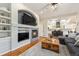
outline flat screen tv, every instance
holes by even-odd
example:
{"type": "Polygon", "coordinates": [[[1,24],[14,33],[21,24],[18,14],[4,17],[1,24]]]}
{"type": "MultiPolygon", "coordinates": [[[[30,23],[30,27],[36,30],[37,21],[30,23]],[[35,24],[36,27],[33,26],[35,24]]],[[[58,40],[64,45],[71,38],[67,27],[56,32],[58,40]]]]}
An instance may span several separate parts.
{"type": "Polygon", "coordinates": [[[29,32],[24,32],[26,33],[18,33],[18,42],[25,40],[28,40],[29,38],[29,32]]]}
{"type": "Polygon", "coordinates": [[[18,17],[19,23],[27,25],[36,26],[37,25],[36,20],[36,19],[32,14],[28,12],[21,11],[19,12],[18,13],[18,17]]]}

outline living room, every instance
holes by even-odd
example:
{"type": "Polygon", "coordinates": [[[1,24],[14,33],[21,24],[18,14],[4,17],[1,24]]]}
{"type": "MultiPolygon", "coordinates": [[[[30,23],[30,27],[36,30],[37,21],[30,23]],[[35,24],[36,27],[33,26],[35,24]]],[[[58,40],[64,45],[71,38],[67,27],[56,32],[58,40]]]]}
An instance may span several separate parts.
{"type": "Polygon", "coordinates": [[[71,56],[69,55],[74,56],[79,56],[79,38],[78,40],[79,36],[79,13],[78,8],[79,10],[79,4],[77,3],[4,3],[0,4],[0,40],[1,38],[0,44],[1,48],[0,46],[0,55],[9,56],[20,56],[18,55],[25,56],[71,56]],[[36,52],[40,51],[39,52],[39,53],[36,52]],[[36,51],[33,51],[34,50],[36,51]]]}

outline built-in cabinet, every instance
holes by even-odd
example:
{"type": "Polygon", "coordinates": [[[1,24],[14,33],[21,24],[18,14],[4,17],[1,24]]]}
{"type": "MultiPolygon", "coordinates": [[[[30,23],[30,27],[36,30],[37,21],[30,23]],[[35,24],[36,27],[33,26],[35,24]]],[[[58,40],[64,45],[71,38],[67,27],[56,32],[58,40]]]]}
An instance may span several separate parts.
{"type": "Polygon", "coordinates": [[[16,49],[26,44],[31,43],[31,41],[35,40],[37,37],[36,38],[32,38],[32,30],[38,30],[38,26],[33,26],[21,24],[18,23],[18,11],[21,10],[26,10],[24,11],[29,10],[27,8],[22,5],[24,4],[7,4],[9,3],[5,4],[6,3],[0,5],[0,53],[1,55],[5,53],[16,49]],[[18,42],[18,33],[21,32],[29,32],[29,39],[27,40],[25,40],[18,42]],[[19,8],[20,7],[22,8],[19,8]]]}
{"type": "MultiPolygon", "coordinates": [[[[11,11],[12,11],[12,33],[11,34],[12,34],[12,43],[11,43],[12,46],[11,48],[12,48],[12,50],[18,49],[16,49],[26,44],[28,44],[31,43],[32,40],[31,34],[32,34],[32,29],[38,29],[38,25],[37,26],[30,26],[30,25],[22,24],[22,23],[19,23],[19,20],[22,19],[19,17],[19,13],[18,13],[20,10],[26,11],[26,12],[28,11],[28,12],[32,13],[34,16],[36,16],[36,18],[37,18],[36,14],[32,11],[26,7],[23,4],[12,4],[12,7],[11,7],[12,8],[11,11]],[[25,32],[29,32],[29,38],[21,41],[18,41],[18,33],[22,33],[24,35],[23,33],[25,33],[25,32]]],[[[27,19],[26,20],[27,20],[27,19]]],[[[38,19],[37,19],[38,20],[38,19]]],[[[38,21],[37,22],[38,22],[38,21]]],[[[35,38],[34,38],[35,39],[35,38]]]]}
{"type": "Polygon", "coordinates": [[[10,44],[11,45],[10,43],[11,39],[11,4],[5,3],[6,4],[3,3],[1,4],[0,5],[0,54],[6,53],[6,52],[10,51],[11,48],[10,44]]]}
{"type": "Polygon", "coordinates": [[[0,35],[0,38],[4,38],[4,37],[10,37],[10,33],[11,33],[11,11],[8,10],[7,6],[6,8],[0,8],[0,33],[3,33],[0,35]],[[4,34],[4,33],[6,33],[4,34]],[[3,35],[2,35],[3,34],[3,35]],[[5,34],[6,34],[6,35],[5,34]]]}

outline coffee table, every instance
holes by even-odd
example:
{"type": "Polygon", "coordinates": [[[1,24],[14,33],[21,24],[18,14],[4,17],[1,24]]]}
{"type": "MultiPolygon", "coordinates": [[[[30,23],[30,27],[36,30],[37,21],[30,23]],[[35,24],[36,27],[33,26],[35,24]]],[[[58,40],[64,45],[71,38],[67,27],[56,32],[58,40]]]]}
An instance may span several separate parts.
{"type": "Polygon", "coordinates": [[[42,47],[42,48],[51,50],[56,52],[59,53],[59,44],[60,46],[59,41],[57,38],[51,38],[50,40],[48,39],[44,39],[41,41],[42,45],[41,43],[42,47]]]}

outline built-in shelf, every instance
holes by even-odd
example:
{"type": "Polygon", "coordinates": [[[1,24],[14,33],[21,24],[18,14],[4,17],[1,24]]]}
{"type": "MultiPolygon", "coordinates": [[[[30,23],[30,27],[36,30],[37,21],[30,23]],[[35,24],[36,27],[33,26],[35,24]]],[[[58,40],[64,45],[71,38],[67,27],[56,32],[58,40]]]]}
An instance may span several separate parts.
{"type": "Polygon", "coordinates": [[[0,8],[0,12],[5,12],[9,14],[11,13],[11,11],[4,9],[0,8]]]}
{"type": "Polygon", "coordinates": [[[1,23],[0,24],[1,25],[6,25],[7,26],[12,24],[1,23]]]}
{"type": "Polygon", "coordinates": [[[0,33],[9,32],[11,32],[11,30],[0,30],[0,33]]]}
{"type": "Polygon", "coordinates": [[[3,4],[3,2],[0,6],[0,54],[6,53],[6,52],[10,50],[10,43],[12,34],[11,36],[12,33],[11,30],[11,24],[12,26],[11,22],[12,24],[11,17],[11,4],[3,4]]]}
{"type": "Polygon", "coordinates": [[[5,42],[6,40],[10,40],[11,37],[9,36],[5,37],[0,37],[0,42],[5,42]]]}
{"type": "Polygon", "coordinates": [[[22,27],[29,28],[39,28],[37,26],[33,26],[21,24],[18,24],[18,27],[22,27]]]}
{"type": "Polygon", "coordinates": [[[10,25],[12,24],[10,24],[11,22],[11,11],[7,10],[9,8],[4,8],[6,7],[2,8],[4,7],[0,8],[0,39],[9,39],[11,36],[11,29],[10,31],[11,27],[10,25]]]}
{"type": "Polygon", "coordinates": [[[9,17],[0,15],[0,18],[9,19],[10,20],[12,18],[9,17]]]}

